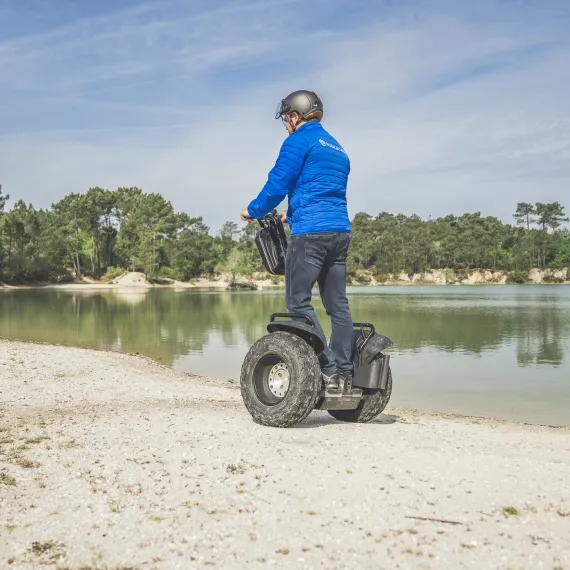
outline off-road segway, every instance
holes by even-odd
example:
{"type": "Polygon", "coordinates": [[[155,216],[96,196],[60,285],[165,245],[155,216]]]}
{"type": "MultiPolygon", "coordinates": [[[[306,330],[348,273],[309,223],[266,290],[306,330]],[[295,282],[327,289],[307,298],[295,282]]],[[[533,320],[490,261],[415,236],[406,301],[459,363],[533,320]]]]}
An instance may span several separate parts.
{"type": "MultiPolygon", "coordinates": [[[[342,421],[363,423],[371,421],[383,411],[389,400],[392,388],[392,378],[389,361],[391,356],[382,353],[394,343],[390,338],[376,332],[371,323],[354,323],[354,346],[353,351],[354,379],[335,393],[326,391],[322,379],[320,360],[324,346],[315,329],[314,324],[310,317],[300,314],[274,313],[267,327],[268,334],[256,341],[246,355],[242,368],[240,382],[243,401],[254,421],[263,425],[275,427],[291,427],[304,419],[315,409],[326,410],[335,418],[342,421]]],[[[275,211],[259,221],[261,228],[256,235],[256,243],[266,269],[273,274],[284,274],[287,239],[279,216],[275,211]]]]}

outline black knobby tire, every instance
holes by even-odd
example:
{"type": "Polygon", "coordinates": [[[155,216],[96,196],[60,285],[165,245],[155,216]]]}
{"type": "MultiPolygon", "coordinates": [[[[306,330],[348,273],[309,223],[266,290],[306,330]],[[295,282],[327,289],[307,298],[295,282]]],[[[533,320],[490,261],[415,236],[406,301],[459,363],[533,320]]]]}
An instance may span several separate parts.
{"type": "Polygon", "coordinates": [[[313,349],[302,339],[291,333],[281,331],[266,335],[257,341],[249,350],[242,366],[240,382],[242,398],[247,409],[256,423],[273,427],[289,427],[298,423],[308,416],[314,408],[321,385],[321,371],[317,357],[313,349]],[[285,395],[280,399],[268,392],[267,383],[267,376],[271,367],[281,363],[286,367],[289,377],[289,386],[285,395]]]}
{"type": "Polygon", "coordinates": [[[339,421],[362,423],[369,422],[378,416],[385,408],[390,398],[392,389],[392,378],[391,369],[389,369],[385,390],[379,390],[363,389],[364,394],[369,396],[361,401],[358,407],[353,410],[329,410],[329,414],[339,421]]]}

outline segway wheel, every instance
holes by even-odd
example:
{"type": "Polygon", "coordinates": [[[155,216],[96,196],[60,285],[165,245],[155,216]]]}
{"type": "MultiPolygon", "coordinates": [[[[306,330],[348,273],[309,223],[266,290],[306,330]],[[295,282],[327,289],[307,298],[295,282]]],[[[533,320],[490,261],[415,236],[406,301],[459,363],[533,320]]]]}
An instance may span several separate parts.
{"type": "Polygon", "coordinates": [[[328,410],[329,414],[339,421],[359,423],[364,423],[372,421],[375,418],[384,410],[390,398],[392,389],[392,378],[391,369],[389,369],[385,390],[378,389],[374,390],[370,389],[363,389],[364,395],[368,397],[363,398],[356,409],[350,410],[328,410]]]}
{"type": "Polygon", "coordinates": [[[305,419],[314,408],[321,385],[321,371],[317,356],[312,348],[301,338],[291,333],[281,331],[266,335],[257,341],[249,350],[242,366],[240,382],[242,398],[247,409],[256,423],[273,427],[290,427],[305,419]]]}

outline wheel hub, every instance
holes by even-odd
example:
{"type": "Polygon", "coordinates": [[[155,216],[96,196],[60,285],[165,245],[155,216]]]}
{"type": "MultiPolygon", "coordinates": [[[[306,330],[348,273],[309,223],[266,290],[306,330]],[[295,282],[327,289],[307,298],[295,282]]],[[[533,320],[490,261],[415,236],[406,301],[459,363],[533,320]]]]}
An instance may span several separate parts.
{"type": "Polygon", "coordinates": [[[289,388],[290,380],[289,372],[285,364],[281,362],[274,365],[269,372],[267,381],[270,393],[279,398],[283,398],[286,394],[289,388]]]}

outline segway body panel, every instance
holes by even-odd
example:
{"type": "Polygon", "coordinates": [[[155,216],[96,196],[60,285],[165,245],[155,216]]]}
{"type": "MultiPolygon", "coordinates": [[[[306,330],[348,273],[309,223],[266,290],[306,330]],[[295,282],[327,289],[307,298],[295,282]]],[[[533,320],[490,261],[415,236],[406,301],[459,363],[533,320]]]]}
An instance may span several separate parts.
{"type": "Polygon", "coordinates": [[[353,357],[354,371],[354,376],[353,385],[361,388],[372,389],[385,389],[388,376],[389,362],[391,356],[383,354],[383,351],[389,348],[393,345],[393,341],[386,336],[376,332],[374,326],[370,323],[354,323],[355,333],[355,340],[353,357]]]}

